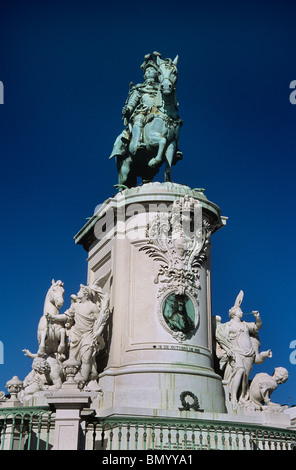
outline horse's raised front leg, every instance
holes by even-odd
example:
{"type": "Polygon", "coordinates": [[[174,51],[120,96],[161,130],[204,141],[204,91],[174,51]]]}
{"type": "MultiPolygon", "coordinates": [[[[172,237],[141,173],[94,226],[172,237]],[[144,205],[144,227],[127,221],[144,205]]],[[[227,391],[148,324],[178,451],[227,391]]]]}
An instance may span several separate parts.
{"type": "Polygon", "coordinates": [[[39,346],[37,354],[37,356],[41,357],[44,356],[45,352],[45,346],[46,334],[46,330],[44,330],[40,332],[39,341],[39,346]]]}
{"type": "Polygon", "coordinates": [[[65,352],[66,346],[66,333],[64,328],[63,327],[60,331],[60,343],[58,347],[58,352],[59,354],[63,354],[65,352]]]}
{"type": "Polygon", "coordinates": [[[164,151],[167,141],[165,137],[161,137],[158,144],[158,152],[155,158],[153,158],[148,162],[148,166],[153,168],[154,167],[161,163],[162,161],[164,151]]]}

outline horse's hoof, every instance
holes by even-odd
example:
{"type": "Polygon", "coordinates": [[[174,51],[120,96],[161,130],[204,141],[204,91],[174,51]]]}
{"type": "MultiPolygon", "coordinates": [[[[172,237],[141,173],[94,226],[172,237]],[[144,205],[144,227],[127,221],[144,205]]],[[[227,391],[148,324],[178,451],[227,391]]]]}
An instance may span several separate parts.
{"type": "Polygon", "coordinates": [[[40,347],[38,350],[37,355],[39,357],[43,357],[45,354],[45,349],[44,347],[40,347]]]}
{"type": "Polygon", "coordinates": [[[156,167],[159,162],[155,159],[157,158],[153,158],[148,162],[148,166],[152,168],[156,167]]]}
{"type": "Polygon", "coordinates": [[[128,186],[121,184],[117,184],[113,186],[115,187],[114,188],[120,192],[126,189],[129,189],[128,186]]]}

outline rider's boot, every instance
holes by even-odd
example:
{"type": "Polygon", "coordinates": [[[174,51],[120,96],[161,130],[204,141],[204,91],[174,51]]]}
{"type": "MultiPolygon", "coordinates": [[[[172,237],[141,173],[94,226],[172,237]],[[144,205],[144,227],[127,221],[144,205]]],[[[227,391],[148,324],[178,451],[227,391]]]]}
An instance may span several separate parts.
{"type": "Polygon", "coordinates": [[[137,123],[134,123],[133,129],[132,132],[132,140],[130,144],[130,151],[134,156],[141,145],[142,144],[141,139],[142,130],[142,126],[137,123]]]}

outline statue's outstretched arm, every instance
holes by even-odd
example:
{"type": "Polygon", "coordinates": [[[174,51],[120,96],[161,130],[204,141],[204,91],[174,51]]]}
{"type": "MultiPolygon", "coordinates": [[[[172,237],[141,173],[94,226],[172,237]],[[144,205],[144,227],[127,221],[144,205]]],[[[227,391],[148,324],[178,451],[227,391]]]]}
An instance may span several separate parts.
{"type": "Polygon", "coordinates": [[[252,312],[255,317],[256,321],[256,326],[259,331],[262,327],[262,321],[260,315],[258,311],[254,311],[252,312]]]}
{"type": "Polygon", "coordinates": [[[33,359],[37,357],[37,353],[32,353],[27,349],[23,349],[22,351],[24,352],[25,356],[30,357],[28,358],[33,359]]]}

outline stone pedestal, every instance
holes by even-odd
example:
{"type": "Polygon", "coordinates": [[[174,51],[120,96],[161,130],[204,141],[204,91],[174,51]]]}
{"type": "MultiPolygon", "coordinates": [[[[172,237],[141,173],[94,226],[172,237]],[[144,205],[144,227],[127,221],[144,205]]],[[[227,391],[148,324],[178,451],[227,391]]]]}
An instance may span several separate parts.
{"type": "Polygon", "coordinates": [[[67,378],[61,389],[47,397],[48,404],[54,409],[56,414],[55,419],[55,429],[53,450],[75,450],[79,449],[79,443],[81,419],[81,413],[82,409],[88,407],[90,403],[90,394],[79,391],[77,383],[74,380],[74,376],[79,368],[79,364],[74,360],[70,359],[64,363],[64,371],[67,378]]]}
{"type": "Polygon", "coordinates": [[[21,391],[23,386],[23,382],[16,376],[13,377],[13,378],[6,383],[6,387],[10,395],[10,398],[3,403],[5,403],[5,407],[9,407],[13,408],[14,407],[19,407],[23,404],[19,401],[18,396],[19,392],[21,391]]]}
{"type": "MultiPolygon", "coordinates": [[[[170,294],[170,274],[172,281],[172,292],[177,270],[172,276],[170,269],[164,268],[168,250],[159,247],[155,250],[153,244],[149,246],[149,236],[147,226],[151,227],[157,218],[160,226],[176,201],[186,201],[200,207],[200,222],[210,235],[224,225],[225,220],[221,216],[219,208],[205,197],[202,191],[192,190],[187,186],[170,183],[149,183],[139,187],[125,190],[104,203],[75,237],[76,243],[82,244],[88,253],[88,284],[98,282],[105,291],[110,293],[110,320],[106,334],[106,348],[98,358],[99,384],[103,391],[103,397],[100,402],[99,415],[114,413],[133,414],[133,410],[148,410],[154,415],[168,411],[178,417],[182,411],[181,395],[188,391],[186,402],[192,412],[192,395],[196,398],[200,409],[206,412],[222,413],[226,411],[221,377],[214,372],[213,365],[212,336],[210,243],[202,252],[193,271],[184,271],[184,280],[179,281],[179,291],[184,286],[184,294],[193,313],[192,320],[196,325],[190,335],[184,335],[173,330],[166,320],[164,313],[170,294]],[[192,287],[194,280],[189,278],[194,270],[198,288],[192,287]]],[[[174,257],[177,263],[178,256],[173,253],[174,257]]]]}
{"type": "Polygon", "coordinates": [[[80,414],[82,409],[90,404],[90,397],[78,392],[77,394],[73,394],[65,393],[66,394],[58,393],[48,398],[48,403],[53,406],[56,412],[55,421],[55,430],[53,450],[75,450],[79,449],[80,424],[81,420],[80,414]]]}

